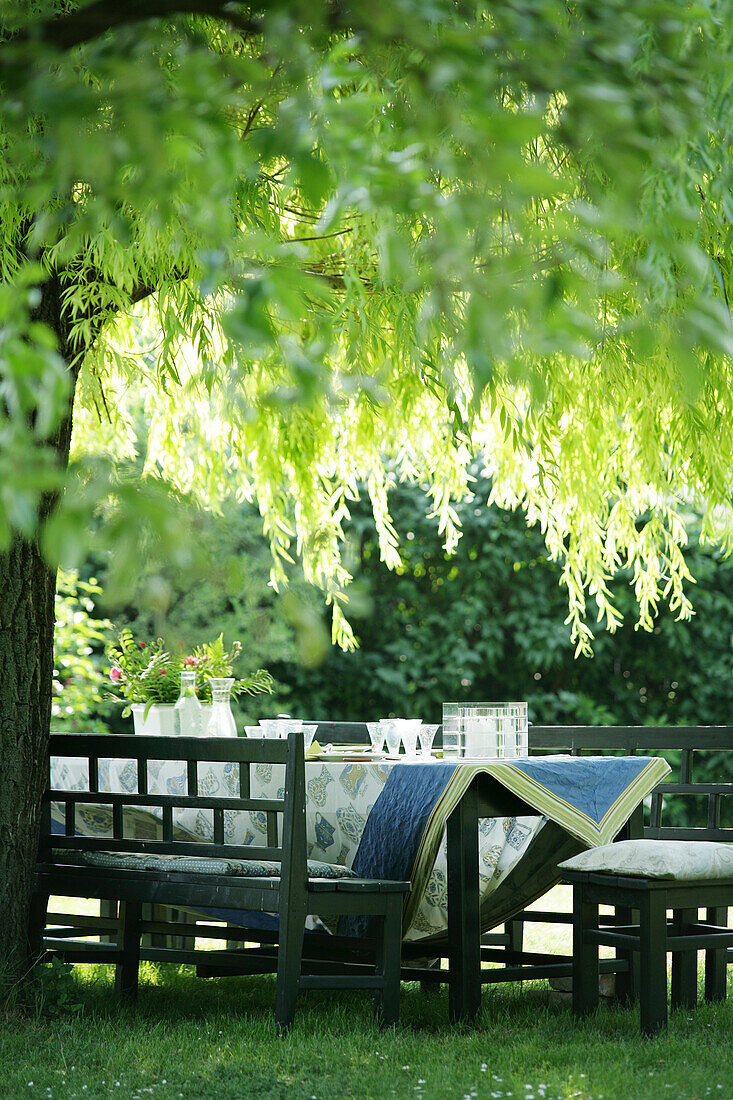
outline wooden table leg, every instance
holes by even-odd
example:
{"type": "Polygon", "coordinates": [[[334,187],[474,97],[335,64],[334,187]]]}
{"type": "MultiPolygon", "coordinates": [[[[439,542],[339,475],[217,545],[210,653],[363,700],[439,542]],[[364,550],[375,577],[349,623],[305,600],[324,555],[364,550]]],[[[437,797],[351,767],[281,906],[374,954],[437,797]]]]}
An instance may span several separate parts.
{"type": "MultiPolygon", "coordinates": [[[[697,1002],[697,950],[673,952],[672,957],[671,980],[671,1003],[673,1007],[694,1008],[697,1002]]],[[[698,910],[690,908],[689,909],[673,910],[673,935],[681,934],[685,926],[696,923],[698,919],[698,910]]]]}
{"type": "Polygon", "coordinates": [[[481,1000],[480,951],[480,915],[478,869],[479,850],[478,841],[478,800],[475,787],[472,783],[448,819],[447,829],[448,921],[449,987],[449,1014],[451,1021],[470,1021],[478,1014],[481,1000]]]}

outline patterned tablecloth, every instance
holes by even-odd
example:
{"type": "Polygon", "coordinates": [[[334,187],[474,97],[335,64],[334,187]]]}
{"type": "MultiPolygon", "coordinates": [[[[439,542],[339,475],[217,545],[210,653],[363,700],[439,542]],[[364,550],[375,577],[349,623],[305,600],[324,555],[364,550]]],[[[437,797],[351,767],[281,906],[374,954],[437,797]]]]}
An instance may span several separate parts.
{"type": "MultiPolygon", "coordinates": [[[[537,811],[536,816],[480,819],[479,824],[479,888],[484,916],[484,903],[516,866],[547,819],[586,847],[610,842],[635,808],[671,769],[662,758],[549,756],[506,761],[393,762],[338,758],[306,762],[306,811],[308,858],[351,866],[361,877],[412,880],[413,890],[405,903],[404,938],[417,940],[442,934],[448,927],[445,823],[470,784],[482,776],[514,793],[537,811]]],[[[267,819],[262,811],[224,811],[225,840],[238,845],[265,845],[267,819]]],[[[186,794],[186,773],[183,761],[148,761],[149,794],[186,794]]],[[[199,794],[239,797],[238,765],[210,763],[199,771],[199,794]]],[[[137,792],[137,763],[133,760],[99,760],[99,790],[137,792]]],[[[184,807],[174,812],[174,836],[204,840],[213,838],[213,811],[184,807]]],[[[92,837],[112,836],[112,808],[89,804],[77,807],[76,829],[92,837]]],[[[52,785],[64,789],[89,790],[86,760],[52,760],[52,785]]],[[[251,796],[266,798],[283,789],[284,765],[250,765],[251,796]]],[[[154,839],[160,835],[162,811],[137,809],[124,813],[126,835],[154,839]]],[[[546,890],[552,885],[557,859],[547,853],[546,890]]],[[[62,808],[55,804],[51,813],[56,826],[63,830],[62,808]]]]}
{"type": "MultiPolygon", "coordinates": [[[[383,789],[392,768],[403,766],[392,761],[336,760],[306,762],[306,821],[308,857],[352,867],[368,816],[383,789]]],[[[540,815],[480,820],[480,886],[482,899],[492,892],[508,876],[546,820],[540,815]]],[[[447,930],[447,890],[446,845],[444,834],[404,937],[413,941],[447,930]]],[[[263,812],[225,811],[225,838],[230,843],[264,845],[266,837],[266,820],[263,812]]],[[[183,763],[150,761],[148,765],[148,784],[150,793],[186,794],[186,779],[183,763]]],[[[136,792],[137,788],[137,766],[135,761],[99,761],[100,790],[136,792]]],[[[232,766],[211,764],[199,775],[199,794],[239,796],[238,778],[232,766]]],[[[209,840],[213,837],[213,819],[210,810],[184,809],[174,812],[174,832],[180,837],[209,840]]],[[[52,784],[70,790],[88,790],[87,761],[66,759],[52,761],[52,784]]],[[[90,805],[77,808],[77,829],[88,835],[102,837],[111,835],[111,811],[105,807],[90,805]]],[[[280,789],[284,781],[284,765],[251,765],[251,796],[267,797],[280,789]]],[[[160,835],[160,811],[125,810],[126,835],[152,839],[160,835]]],[[[63,807],[54,804],[51,815],[57,827],[63,826],[63,807]]]]}

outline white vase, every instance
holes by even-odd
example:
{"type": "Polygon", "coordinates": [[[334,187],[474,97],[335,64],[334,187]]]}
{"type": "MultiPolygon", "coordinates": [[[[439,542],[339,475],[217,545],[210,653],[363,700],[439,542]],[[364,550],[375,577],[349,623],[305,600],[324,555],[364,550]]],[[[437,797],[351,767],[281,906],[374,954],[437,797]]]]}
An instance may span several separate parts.
{"type": "Polygon", "coordinates": [[[151,705],[146,716],[145,714],[146,704],[133,704],[132,709],[134,724],[134,730],[136,734],[172,736],[175,734],[175,706],[171,704],[151,705]]]}
{"type": "MultiPolygon", "coordinates": [[[[135,734],[172,736],[176,735],[175,714],[175,705],[171,704],[152,705],[145,718],[145,704],[133,704],[131,708],[133,714],[135,734]]],[[[206,730],[212,711],[212,705],[202,705],[201,709],[202,719],[202,731],[206,730]]]]}

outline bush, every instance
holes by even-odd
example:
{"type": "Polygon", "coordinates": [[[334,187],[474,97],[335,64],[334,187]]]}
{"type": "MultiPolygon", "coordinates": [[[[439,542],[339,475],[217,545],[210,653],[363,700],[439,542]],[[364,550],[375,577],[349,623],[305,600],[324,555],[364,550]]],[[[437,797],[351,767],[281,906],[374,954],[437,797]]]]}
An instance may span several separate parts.
{"type": "Polygon", "coordinates": [[[80,580],[77,573],[61,570],[59,574],[55,604],[56,615],[52,712],[52,730],[59,732],[107,732],[111,705],[105,698],[108,681],[104,671],[103,651],[112,625],[108,620],[95,618],[95,601],[101,594],[102,589],[93,577],[86,581],[80,580]]]}
{"type": "Polygon", "coordinates": [[[733,566],[712,549],[689,548],[686,562],[698,582],[695,594],[696,616],[688,623],[675,622],[668,610],[660,613],[652,633],[634,630],[633,596],[628,577],[621,576],[614,584],[614,596],[627,621],[613,636],[596,628],[593,659],[575,658],[564,619],[568,609],[558,566],[548,560],[541,532],[527,527],[523,516],[486,506],[491,483],[479,476],[472,500],[456,505],[464,530],[455,557],[446,556],[434,520],[427,518],[425,498],[416,487],[397,485],[390,497],[393,518],[404,544],[404,569],[390,573],[380,562],[374,525],[364,504],[355,505],[348,535],[357,571],[355,593],[364,613],[359,622],[360,649],[352,654],[331,650],[320,668],[304,670],[291,661],[270,666],[300,701],[299,713],[324,719],[355,720],[392,714],[409,714],[440,722],[442,701],[528,699],[532,722],[548,724],[726,724],[732,710],[731,647],[733,636],[733,566]]]}

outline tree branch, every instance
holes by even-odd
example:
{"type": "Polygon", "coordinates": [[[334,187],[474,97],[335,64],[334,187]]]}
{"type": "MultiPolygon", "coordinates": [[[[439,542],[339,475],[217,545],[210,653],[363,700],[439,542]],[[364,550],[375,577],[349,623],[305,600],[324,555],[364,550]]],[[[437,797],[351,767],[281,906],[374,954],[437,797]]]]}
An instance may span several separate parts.
{"type": "MultiPolygon", "coordinates": [[[[25,28],[9,35],[6,41],[10,43],[44,43],[64,52],[93,40],[116,28],[159,19],[169,19],[179,15],[194,15],[209,16],[228,23],[243,35],[261,34],[263,27],[263,14],[268,5],[268,0],[259,0],[257,13],[253,13],[250,6],[229,0],[128,0],[124,3],[114,0],[94,0],[82,8],[50,19],[30,24],[25,28]]],[[[345,0],[332,0],[326,6],[320,25],[330,31],[349,29],[353,31],[360,29],[345,0]]],[[[305,12],[296,13],[302,18],[305,12]]]]}
{"type": "Polygon", "coordinates": [[[230,23],[243,33],[259,33],[262,23],[260,18],[247,16],[225,0],[129,0],[124,4],[114,0],[95,0],[83,8],[51,19],[33,24],[9,38],[11,42],[42,42],[63,51],[67,51],[101,36],[109,31],[122,26],[188,14],[208,15],[230,23]]]}

